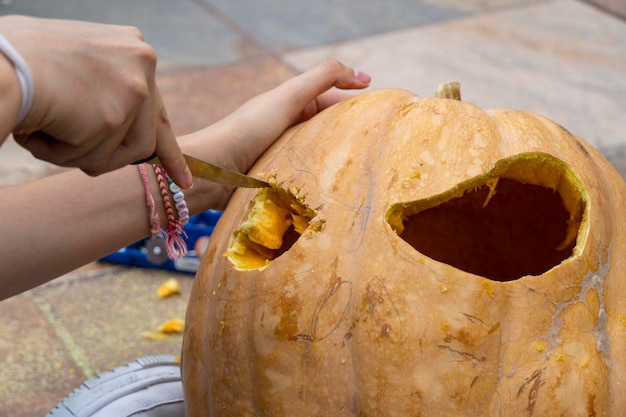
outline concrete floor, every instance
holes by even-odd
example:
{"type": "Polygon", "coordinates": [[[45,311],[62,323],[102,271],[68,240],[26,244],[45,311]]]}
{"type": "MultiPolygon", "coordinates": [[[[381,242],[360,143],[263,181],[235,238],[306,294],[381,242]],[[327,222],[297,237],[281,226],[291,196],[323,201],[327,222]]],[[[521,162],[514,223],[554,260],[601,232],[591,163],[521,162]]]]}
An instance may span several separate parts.
{"type": "MultiPolygon", "coordinates": [[[[626,5],[620,0],[577,1],[573,0],[327,0],[312,2],[304,0],[181,0],[174,2],[167,0],[7,0],[0,2],[0,14],[17,14],[129,24],[139,27],[159,55],[158,81],[176,133],[184,134],[216,121],[249,98],[331,56],[373,75],[371,88],[401,87],[425,96],[432,95],[438,83],[454,79],[462,83],[463,99],[486,108],[511,107],[547,115],[600,149],[626,178],[626,54],[626,5]]],[[[40,287],[0,303],[0,416],[42,416],[84,379],[149,353],[179,353],[181,338],[177,335],[160,342],[143,339],[141,333],[176,315],[183,318],[193,276],[150,269],[142,269],[95,262],[40,287]],[[183,286],[181,296],[163,300],[155,296],[156,288],[167,278],[177,277],[183,286]]],[[[9,140],[0,151],[0,184],[13,184],[58,172],[58,168],[39,162],[9,140]]]]}

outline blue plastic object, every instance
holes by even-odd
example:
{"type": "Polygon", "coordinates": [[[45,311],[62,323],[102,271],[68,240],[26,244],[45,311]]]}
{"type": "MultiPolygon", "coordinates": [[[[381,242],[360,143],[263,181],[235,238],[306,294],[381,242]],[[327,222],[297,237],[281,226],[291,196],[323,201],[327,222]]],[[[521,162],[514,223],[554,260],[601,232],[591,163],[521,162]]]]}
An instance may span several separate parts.
{"type": "Polygon", "coordinates": [[[197,255],[194,249],[197,240],[202,237],[207,237],[211,235],[216,224],[222,213],[221,211],[209,210],[191,217],[188,223],[184,228],[187,235],[185,240],[189,249],[188,255],[180,259],[173,261],[168,259],[162,263],[154,263],[149,260],[146,245],[150,239],[144,239],[117,251],[107,256],[100,259],[100,261],[146,268],[163,269],[186,273],[195,274],[199,266],[201,259],[197,255]]]}

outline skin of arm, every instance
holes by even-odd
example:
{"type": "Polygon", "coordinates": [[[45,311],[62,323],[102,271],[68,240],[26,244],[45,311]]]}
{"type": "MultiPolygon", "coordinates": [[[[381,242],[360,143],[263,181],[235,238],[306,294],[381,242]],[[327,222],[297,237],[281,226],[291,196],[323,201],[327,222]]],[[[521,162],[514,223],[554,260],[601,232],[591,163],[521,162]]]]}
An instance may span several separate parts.
{"type": "Polygon", "coordinates": [[[18,114],[21,98],[21,94],[16,73],[10,61],[0,52],[0,116],[0,145],[11,132],[14,126],[18,114]]]}
{"type": "MultiPolygon", "coordinates": [[[[0,201],[0,214],[4,220],[0,224],[4,250],[0,252],[0,300],[32,288],[141,239],[149,235],[148,214],[144,189],[137,166],[128,166],[97,177],[89,177],[78,169],[2,189],[4,196],[0,201]]],[[[334,60],[329,60],[265,93],[250,100],[229,116],[210,126],[178,139],[183,151],[218,165],[245,173],[269,145],[288,127],[309,117],[346,97],[335,90],[329,90],[332,86],[344,89],[366,88],[371,78],[334,60]]],[[[211,209],[224,209],[234,189],[206,181],[196,180],[193,188],[185,191],[185,198],[192,215],[211,209]]],[[[163,227],[167,226],[167,219],[155,177],[151,174],[151,190],[163,227]]]]}

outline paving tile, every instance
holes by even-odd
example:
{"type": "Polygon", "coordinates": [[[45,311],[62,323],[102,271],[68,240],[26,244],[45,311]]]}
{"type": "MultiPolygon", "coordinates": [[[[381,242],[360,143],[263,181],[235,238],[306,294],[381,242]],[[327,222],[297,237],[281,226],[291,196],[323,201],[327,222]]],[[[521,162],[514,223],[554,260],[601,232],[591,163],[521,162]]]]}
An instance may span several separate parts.
{"type": "Polygon", "coordinates": [[[217,8],[262,44],[274,50],[288,50],[339,41],[384,32],[394,28],[402,28],[457,17],[462,13],[453,9],[438,6],[436,3],[412,0],[398,0],[391,2],[376,0],[317,1],[313,6],[310,1],[304,0],[253,1],[245,0],[202,0],[217,8]]]}
{"type": "Polygon", "coordinates": [[[47,319],[29,294],[23,294],[0,302],[0,327],[2,331],[0,337],[0,417],[24,417],[43,416],[62,398],[84,380],[84,375],[67,352],[64,345],[47,319]]]}
{"type": "Polygon", "coordinates": [[[613,13],[617,16],[623,19],[626,19],[626,3],[622,0],[588,0],[588,3],[593,4],[604,10],[608,12],[613,13]]]}
{"type": "Polygon", "coordinates": [[[155,49],[160,61],[190,64],[207,64],[216,65],[236,61],[255,53],[254,47],[247,44],[248,40],[193,0],[109,0],[105,1],[95,0],[38,0],[18,1],[5,0],[0,3],[0,14],[22,14],[40,17],[91,21],[105,23],[132,25],[140,29],[145,38],[155,49]]]}
{"type": "Polygon", "coordinates": [[[529,2],[529,0],[399,0],[390,1],[370,0],[326,0],[318,1],[313,4],[308,0],[277,0],[273,1],[227,0],[202,0],[218,9],[244,31],[248,33],[258,42],[274,51],[284,51],[347,40],[386,32],[392,30],[439,22],[470,13],[474,13],[514,6],[529,2]]]}
{"type": "Polygon", "coordinates": [[[204,127],[222,118],[236,109],[248,99],[272,88],[295,75],[295,71],[275,59],[268,57],[258,57],[228,65],[214,66],[185,66],[175,65],[165,66],[159,69],[157,75],[157,81],[160,89],[175,133],[179,135],[195,131],[204,127]]]}
{"type": "Polygon", "coordinates": [[[301,50],[283,55],[285,61],[301,70],[328,57],[335,57],[373,75],[372,88],[395,87],[404,88],[424,96],[432,95],[437,85],[443,81],[456,80],[461,81],[464,99],[485,108],[500,107],[516,108],[539,113],[551,118],[599,148],[625,142],[626,81],[626,23],[583,3],[561,0],[460,19],[426,27],[420,27],[354,41],[301,50]]]}
{"type": "MultiPolygon", "coordinates": [[[[186,306],[193,280],[192,275],[149,269],[125,268],[116,268],[115,273],[95,274],[89,277],[76,276],[58,280],[31,291],[41,309],[48,309],[53,318],[61,325],[66,333],[65,349],[71,353],[86,375],[91,376],[124,364],[142,356],[161,353],[170,354],[179,354],[182,339],[180,335],[171,336],[163,340],[149,340],[142,336],[144,332],[157,330],[161,323],[174,318],[185,318],[186,306]],[[176,278],[181,286],[181,294],[161,300],[156,293],[157,288],[170,277],[176,278]]],[[[40,343],[46,343],[45,339],[40,339],[40,343]]]]}

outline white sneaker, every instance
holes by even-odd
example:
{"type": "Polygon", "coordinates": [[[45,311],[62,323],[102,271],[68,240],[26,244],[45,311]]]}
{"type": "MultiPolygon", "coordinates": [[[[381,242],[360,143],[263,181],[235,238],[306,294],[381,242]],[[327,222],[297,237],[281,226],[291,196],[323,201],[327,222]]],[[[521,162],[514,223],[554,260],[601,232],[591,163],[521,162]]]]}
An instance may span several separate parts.
{"type": "Polygon", "coordinates": [[[154,355],[141,358],[124,366],[119,367],[88,380],[58,404],[46,417],[184,417],[183,393],[180,366],[172,355],[154,355]]]}

